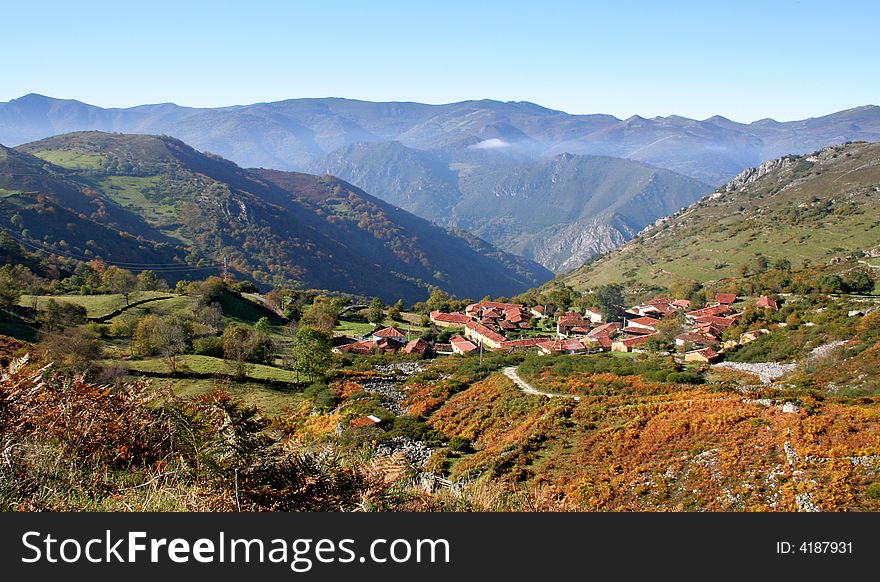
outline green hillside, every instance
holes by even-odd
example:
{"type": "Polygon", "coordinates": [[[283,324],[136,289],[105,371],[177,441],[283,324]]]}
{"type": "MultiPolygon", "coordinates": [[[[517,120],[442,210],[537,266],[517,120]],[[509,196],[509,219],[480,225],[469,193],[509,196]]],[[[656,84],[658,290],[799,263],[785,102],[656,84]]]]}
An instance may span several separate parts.
{"type": "Polygon", "coordinates": [[[480,240],[458,236],[379,200],[339,179],[292,173],[247,170],[217,156],[201,153],[171,137],[84,132],[53,137],[10,150],[4,148],[0,160],[0,185],[6,194],[0,201],[0,226],[19,243],[50,253],[83,260],[99,258],[133,269],[152,268],[171,281],[181,277],[201,277],[218,272],[225,260],[231,272],[264,285],[294,285],[381,297],[390,303],[402,298],[411,303],[425,298],[435,285],[461,297],[512,294],[547,280],[552,274],[533,262],[498,251],[480,240]],[[189,274],[187,265],[198,268],[189,274]]]}
{"type": "Polygon", "coordinates": [[[746,171],[731,182],[687,209],[645,230],[626,245],[564,276],[562,280],[577,289],[586,289],[596,285],[617,282],[666,287],[684,281],[709,282],[725,278],[749,276],[773,266],[788,264],[794,270],[848,261],[865,268],[879,267],[878,248],[880,244],[880,144],[858,142],[824,149],[806,156],[788,156],[746,171]]]}

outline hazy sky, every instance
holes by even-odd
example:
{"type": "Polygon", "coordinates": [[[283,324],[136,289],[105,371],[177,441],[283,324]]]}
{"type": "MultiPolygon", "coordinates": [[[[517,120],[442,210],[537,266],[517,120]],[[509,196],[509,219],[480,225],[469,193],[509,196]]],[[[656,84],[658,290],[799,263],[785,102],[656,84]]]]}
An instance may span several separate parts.
{"type": "Polygon", "coordinates": [[[647,1],[421,1],[191,1],[106,2],[26,0],[2,3],[3,63],[0,73],[0,102],[33,92],[111,107],[170,101],[187,106],[218,106],[305,97],[334,97],[438,103],[474,99],[523,100],[574,113],[610,113],[620,117],[676,114],[703,119],[717,113],[741,122],[768,117],[787,120],[816,116],[860,105],[880,103],[879,3],[873,0],[647,1]]]}

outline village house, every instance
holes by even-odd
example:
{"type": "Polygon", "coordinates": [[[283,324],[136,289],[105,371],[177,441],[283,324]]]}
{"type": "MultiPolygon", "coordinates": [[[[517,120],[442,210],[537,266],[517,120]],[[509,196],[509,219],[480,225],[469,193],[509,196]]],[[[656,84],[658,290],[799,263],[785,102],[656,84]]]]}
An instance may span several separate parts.
{"type": "Polygon", "coordinates": [[[585,334],[589,333],[591,324],[590,320],[584,318],[581,314],[574,312],[568,312],[561,315],[557,321],[556,333],[558,338],[564,338],[574,334],[585,334]]]}
{"type": "Polygon", "coordinates": [[[586,353],[587,349],[583,343],[577,339],[562,339],[564,340],[546,341],[536,344],[539,350],[539,354],[543,355],[560,354],[570,354],[570,355],[586,353]]]}
{"type": "Polygon", "coordinates": [[[756,340],[760,337],[764,335],[768,335],[771,333],[769,329],[763,328],[745,332],[740,336],[739,340],[739,344],[744,345],[751,342],[756,340]]]}
{"type": "Polygon", "coordinates": [[[720,305],[731,305],[737,301],[737,295],[734,293],[716,293],[716,302],[720,305]]]}
{"type": "Polygon", "coordinates": [[[695,320],[695,325],[708,324],[716,327],[723,331],[735,324],[739,321],[741,314],[736,314],[724,317],[714,316],[706,316],[700,317],[695,320]]]}
{"type": "Polygon", "coordinates": [[[552,341],[551,338],[527,338],[529,339],[509,340],[502,342],[500,349],[504,350],[515,351],[524,350],[536,347],[540,343],[548,341],[552,341]]]}
{"type": "Polygon", "coordinates": [[[534,317],[539,319],[543,319],[547,317],[546,312],[546,308],[541,305],[536,305],[530,309],[530,314],[534,317]]]}
{"type": "Polygon", "coordinates": [[[455,335],[450,340],[450,345],[453,353],[461,355],[466,355],[475,351],[478,350],[478,346],[470,341],[461,336],[455,335]]]}
{"type": "Polygon", "coordinates": [[[372,341],[360,341],[339,346],[332,348],[332,352],[340,354],[347,353],[358,355],[370,355],[379,353],[379,348],[376,342],[372,341]]]}
{"type": "Polygon", "coordinates": [[[710,363],[717,360],[721,355],[710,347],[707,347],[702,349],[690,351],[685,353],[684,358],[685,362],[695,362],[710,363]]]}
{"type": "Polygon", "coordinates": [[[431,345],[423,339],[419,338],[407,343],[403,349],[404,352],[408,354],[417,354],[421,356],[426,357],[433,355],[434,351],[431,345]]]}
{"type": "Polygon", "coordinates": [[[622,328],[622,324],[619,322],[610,322],[598,326],[592,329],[588,334],[588,336],[593,337],[600,335],[612,335],[617,332],[622,328]]]}
{"type": "Polygon", "coordinates": [[[483,324],[471,321],[467,323],[464,330],[464,336],[469,339],[477,343],[482,344],[489,348],[500,348],[502,343],[507,340],[504,336],[494,331],[483,324]]]}
{"type": "Polygon", "coordinates": [[[373,332],[370,338],[373,341],[377,342],[382,342],[383,340],[387,340],[391,342],[395,342],[402,345],[406,342],[406,334],[400,330],[394,327],[387,327],[373,332]]]}
{"type": "Polygon", "coordinates": [[[678,335],[675,339],[675,345],[678,347],[682,347],[687,348],[693,345],[704,347],[718,347],[720,344],[718,337],[708,334],[699,333],[693,331],[678,335]]]}
{"type": "Polygon", "coordinates": [[[778,305],[776,301],[766,296],[761,296],[756,303],[756,307],[760,308],[769,309],[774,311],[778,311],[778,305]]]}
{"type": "Polygon", "coordinates": [[[695,319],[707,316],[722,316],[732,311],[732,309],[726,305],[716,305],[687,312],[685,314],[688,319],[695,319]]]}
{"type": "Polygon", "coordinates": [[[656,333],[652,333],[648,335],[639,336],[616,340],[612,342],[611,351],[614,352],[633,352],[644,351],[640,347],[645,345],[651,340],[660,336],[656,333]]]}
{"type": "Polygon", "coordinates": [[[604,317],[601,311],[595,308],[587,307],[584,311],[584,315],[591,323],[596,324],[602,323],[604,317]]]}
{"type": "Polygon", "coordinates": [[[661,321],[650,317],[640,317],[638,318],[630,319],[627,323],[627,328],[631,328],[635,327],[639,328],[643,328],[650,331],[657,331],[656,326],[661,321]]]}
{"type": "Polygon", "coordinates": [[[686,299],[680,299],[672,302],[672,306],[678,310],[688,310],[691,308],[692,302],[686,299]]]}
{"type": "Polygon", "coordinates": [[[459,312],[445,313],[438,311],[431,311],[429,317],[430,321],[439,327],[454,327],[461,328],[472,319],[468,316],[459,312]]]}
{"type": "Polygon", "coordinates": [[[452,348],[451,343],[444,343],[438,342],[433,345],[434,352],[438,355],[451,355],[455,353],[452,348]]]}

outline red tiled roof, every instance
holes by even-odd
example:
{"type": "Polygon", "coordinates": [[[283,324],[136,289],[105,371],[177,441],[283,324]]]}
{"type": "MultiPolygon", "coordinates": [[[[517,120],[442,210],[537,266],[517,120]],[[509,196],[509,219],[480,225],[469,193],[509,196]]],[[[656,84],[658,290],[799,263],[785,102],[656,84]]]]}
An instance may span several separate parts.
{"type": "Polygon", "coordinates": [[[690,333],[680,334],[676,338],[690,343],[719,345],[719,341],[714,337],[700,333],[688,332],[690,333]]]}
{"type": "Polygon", "coordinates": [[[530,339],[510,340],[502,342],[501,347],[504,348],[516,348],[533,347],[538,345],[543,342],[552,341],[550,338],[528,338],[530,339]]]}
{"type": "Polygon", "coordinates": [[[576,339],[567,339],[569,340],[545,341],[538,344],[538,347],[550,352],[573,351],[581,351],[586,349],[583,343],[576,339]]]}
{"type": "Polygon", "coordinates": [[[418,338],[407,343],[404,348],[404,352],[411,354],[413,353],[424,354],[432,349],[429,343],[422,339],[418,338]]]}
{"type": "Polygon", "coordinates": [[[688,353],[694,354],[698,354],[704,357],[710,361],[719,357],[721,355],[716,352],[710,347],[707,347],[702,349],[693,351],[688,353]]]}
{"type": "Polygon", "coordinates": [[[629,323],[633,323],[650,326],[654,326],[661,321],[650,317],[640,317],[629,320],[629,323]]]}
{"type": "Polygon", "coordinates": [[[470,352],[479,348],[469,340],[461,336],[453,336],[450,340],[450,344],[454,347],[464,352],[470,352]]]}
{"type": "Polygon", "coordinates": [[[775,310],[778,310],[778,305],[776,301],[766,296],[761,296],[756,303],[757,307],[768,308],[775,310]]]}
{"type": "Polygon", "coordinates": [[[738,296],[734,293],[716,293],[716,301],[720,304],[724,305],[728,305],[736,302],[738,296]]]}
{"type": "Polygon", "coordinates": [[[605,334],[607,335],[614,331],[621,329],[621,323],[617,322],[611,322],[598,326],[589,332],[589,336],[593,337],[605,334]]]}
{"type": "Polygon", "coordinates": [[[357,354],[372,354],[378,347],[377,343],[370,341],[363,341],[348,344],[338,347],[337,350],[341,352],[357,354]]]}
{"type": "Polygon", "coordinates": [[[495,308],[503,310],[513,308],[523,308],[523,304],[503,303],[487,301],[474,303],[467,306],[465,310],[468,313],[484,308],[488,308],[490,309],[495,308]]]}
{"type": "Polygon", "coordinates": [[[678,299],[680,300],[675,300],[672,304],[673,306],[678,308],[689,309],[691,306],[691,302],[690,300],[682,299],[678,299]]]}
{"type": "Polygon", "coordinates": [[[532,311],[543,314],[545,311],[545,307],[541,305],[539,305],[532,307],[531,310],[532,311]]]}
{"type": "Polygon", "coordinates": [[[710,324],[718,327],[722,329],[725,329],[736,323],[739,318],[738,316],[721,317],[713,316],[704,316],[696,319],[696,324],[710,324]]]}
{"type": "Polygon", "coordinates": [[[715,306],[707,307],[685,313],[686,315],[695,318],[706,316],[715,316],[722,315],[731,311],[729,307],[725,305],[717,305],[715,306]]]}
{"type": "Polygon", "coordinates": [[[588,326],[573,326],[570,331],[573,333],[580,334],[585,334],[583,335],[589,334],[591,330],[588,326]]]}
{"type": "Polygon", "coordinates": [[[640,336],[620,340],[621,343],[628,347],[635,345],[640,345],[646,343],[655,337],[659,336],[657,332],[646,335],[640,336]]]}
{"type": "Polygon", "coordinates": [[[405,338],[406,334],[394,327],[389,327],[373,332],[373,336],[381,337],[386,338],[405,338]]]}
{"type": "Polygon", "coordinates": [[[459,324],[463,325],[469,321],[472,321],[470,317],[464,314],[457,312],[449,313],[445,313],[438,311],[432,311],[430,314],[430,319],[443,322],[459,324]]]}
{"type": "Polygon", "coordinates": [[[621,332],[625,334],[638,335],[652,335],[656,333],[656,331],[647,328],[641,327],[628,327],[621,328],[621,332]]]}
{"type": "Polygon", "coordinates": [[[507,339],[506,338],[485,326],[479,323],[471,321],[473,322],[467,322],[466,327],[487,339],[500,344],[507,339]]]}
{"type": "Polygon", "coordinates": [[[605,334],[601,334],[590,337],[595,341],[604,349],[610,349],[612,345],[613,341],[610,336],[611,335],[605,334]]]}
{"type": "Polygon", "coordinates": [[[566,314],[562,316],[558,319],[557,324],[564,327],[579,326],[584,326],[589,327],[591,322],[579,314],[571,315],[566,314]]]}

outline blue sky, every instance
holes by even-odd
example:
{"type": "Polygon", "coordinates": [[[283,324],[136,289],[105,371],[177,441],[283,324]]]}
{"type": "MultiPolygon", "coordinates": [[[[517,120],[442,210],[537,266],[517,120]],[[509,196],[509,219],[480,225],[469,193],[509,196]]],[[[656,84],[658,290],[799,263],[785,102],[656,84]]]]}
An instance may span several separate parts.
{"type": "Polygon", "coordinates": [[[173,1],[127,2],[30,0],[2,5],[5,60],[0,75],[0,102],[33,92],[110,107],[170,101],[188,106],[218,106],[303,97],[339,97],[436,103],[485,98],[533,102],[574,113],[610,113],[620,117],[676,114],[703,119],[717,113],[741,122],[768,117],[787,120],[816,116],[855,106],[880,103],[879,3],[872,0],[659,1],[649,2],[528,1],[480,2],[357,1],[173,1]]]}

